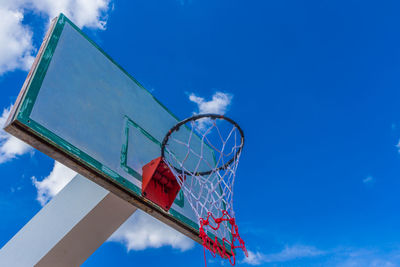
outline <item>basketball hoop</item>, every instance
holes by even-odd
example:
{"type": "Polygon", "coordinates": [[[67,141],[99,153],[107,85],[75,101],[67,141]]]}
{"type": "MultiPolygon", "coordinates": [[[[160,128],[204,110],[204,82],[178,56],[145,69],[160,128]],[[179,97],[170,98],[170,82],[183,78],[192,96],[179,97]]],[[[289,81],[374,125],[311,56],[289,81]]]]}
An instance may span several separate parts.
{"type": "Polygon", "coordinates": [[[185,196],[198,219],[199,227],[199,235],[202,240],[204,248],[209,250],[214,257],[218,254],[223,258],[228,258],[231,264],[235,265],[235,248],[241,248],[247,256],[245,245],[239,234],[233,207],[233,188],[235,176],[244,142],[244,133],[237,123],[231,119],[221,115],[213,114],[201,114],[186,119],[173,126],[163,140],[161,148],[161,157],[172,172],[185,196]]]}

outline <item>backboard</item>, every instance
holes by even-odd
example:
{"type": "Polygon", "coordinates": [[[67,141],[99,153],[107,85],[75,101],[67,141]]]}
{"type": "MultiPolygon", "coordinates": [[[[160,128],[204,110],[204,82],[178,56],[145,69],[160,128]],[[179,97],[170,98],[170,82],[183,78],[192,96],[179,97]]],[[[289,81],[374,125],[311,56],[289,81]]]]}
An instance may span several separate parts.
{"type": "Polygon", "coordinates": [[[186,201],[183,194],[179,193],[170,210],[167,212],[141,196],[142,167],[153,159],[159,157],[161,142],[170,128],[180,121],[120,66],[114,61],[76,26],[61,13],[60,16],[54,19],[25,82],[8,121],[5,130],[129,202],[195,240],[201,242],[198,236],[198,221],[190,206],[186,201]]]}

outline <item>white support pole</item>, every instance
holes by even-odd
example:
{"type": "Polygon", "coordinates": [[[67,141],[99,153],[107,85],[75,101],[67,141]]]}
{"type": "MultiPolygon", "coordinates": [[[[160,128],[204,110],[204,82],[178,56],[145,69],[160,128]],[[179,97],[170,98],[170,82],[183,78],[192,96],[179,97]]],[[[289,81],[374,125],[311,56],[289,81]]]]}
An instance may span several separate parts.
{"type": "Polygon", "coordinates": [[[0,266],[12,266],[17,267],[40,266],[46,267],[51,266],[79,266],[103,243],[107,240],[112,233],[136,211],[135,207],[82,176],[77,175],[66,187],[45,206],[0,250],[0,266]]]}

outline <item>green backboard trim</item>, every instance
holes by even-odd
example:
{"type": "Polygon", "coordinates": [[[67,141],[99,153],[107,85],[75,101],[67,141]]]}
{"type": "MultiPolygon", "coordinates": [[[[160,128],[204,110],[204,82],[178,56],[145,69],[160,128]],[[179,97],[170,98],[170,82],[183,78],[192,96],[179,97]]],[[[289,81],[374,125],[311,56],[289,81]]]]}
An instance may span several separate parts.
{"type": "Polygon", "coordinates": [[[184,207],[184,195],[182,190],[180,190],[177,196],[174,201],[175,204],[182,208],[184,207]]]}
{"type": "Polygon", "coordinates": [[[140,127],[132,120],[127,116],[124,117],[124,118],[126,122],[125,123],[124,133],[125,137],[125,142],[126,143],[122,144],[121,153],[120,160],[121,158],[121,168],[128,173],[140,181],[142,181],[142,176],[138,173],[127,164],[128,155],[129,139],[129,128],[132,126],[138,128],[143,132],[144,130],[140,127]]]}
{"type": "Polygon", "coordinates": [[[28,123],[29,121],[28,119],[31,113],[32,109],[37,97],[38,93],[43,81],[58,43],[60,37],[65,24],[65,16],[60,15],[52,32],[50,38],[42,55],[39,62],[38,66],[33,75],[33,78],[28,86],[28,90],[23,102],[19,111],[18,118],[21,122],[28,123]]]}

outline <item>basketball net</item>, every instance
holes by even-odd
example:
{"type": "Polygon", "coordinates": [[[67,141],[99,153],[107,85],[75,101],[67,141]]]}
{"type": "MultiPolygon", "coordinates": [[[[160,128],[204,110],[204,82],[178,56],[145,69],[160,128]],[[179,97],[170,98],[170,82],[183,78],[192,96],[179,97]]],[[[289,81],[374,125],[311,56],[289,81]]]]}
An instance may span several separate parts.
{"type": "Polygon", "coordinates": [[[244,139],[235,125],[231,124],[222,131],[217,124],[218,119],[203,119],[194,121],[190,121],[179,127],[185,127],[191,132],[183,136],[180,134],[173,134],[169,137],[168,144],[165,148],[164,160],[174,174],[185,196],[196,216],[199,224],[199,234],[204,248],[210,251],[214,258],[217,254],[229,260],[231,264],[235,265],[235,249],[240,248],[248,256],[244,243],[239,234],[235,219],[235,215],[233,207],[233,187],[237,168],[244,139]],[[176,151],[171,148],[179,147],[185,151],[177,157],[176,151]],[[205,153],[210,153],[210,149],[213,155],[212,159],[205,153]]]}

